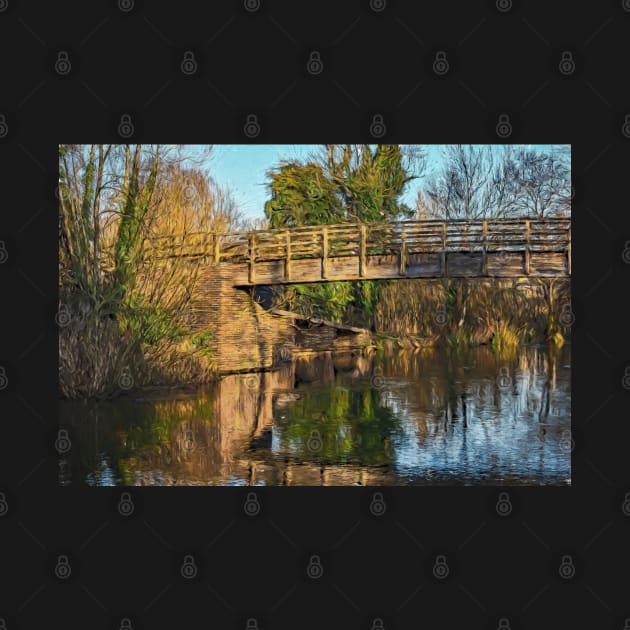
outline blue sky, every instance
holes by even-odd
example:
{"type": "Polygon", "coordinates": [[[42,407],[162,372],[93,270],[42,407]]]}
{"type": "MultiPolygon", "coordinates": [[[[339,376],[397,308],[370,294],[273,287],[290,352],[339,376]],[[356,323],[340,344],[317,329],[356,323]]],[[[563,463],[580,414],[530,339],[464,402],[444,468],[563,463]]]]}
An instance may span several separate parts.
{"type": "MultiPolygon", "coordinates": [[[[214,145],[210,157],[204,162],[204,167],[219,184],[229,187],[238,206],[247,218],[264,218],[264,203],[268,198],[266,171],[279,163],[283,159],[304,159],[317,150],[318,145],[302,145],[278,144],[270,145],[237,144],[233,145],[214,145]]],[[[427,168],[425,178],[435,169],[439,167],[441,160],[441,148],[445,145],[423,145],[427,153],[427,168]]],[[[424,179],[417,179],[408,184],[402,200],[414,207],[418,188],[422,185],[424,179]]],[[[541,149],[548,149],[553,145],[536,145],[541,149]]]]}

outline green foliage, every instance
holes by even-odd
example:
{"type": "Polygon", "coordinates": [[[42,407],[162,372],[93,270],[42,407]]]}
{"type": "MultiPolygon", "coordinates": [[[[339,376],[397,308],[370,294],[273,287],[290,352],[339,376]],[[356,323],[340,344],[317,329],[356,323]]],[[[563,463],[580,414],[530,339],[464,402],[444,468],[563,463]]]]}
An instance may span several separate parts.
{"type": "Polygon", "coordinates": [[[267,174],[271,177],[270,189],[272,197],[265,203],[265,212],[271,228],[290,227],[336,223],[343,221],[343,206],[334,187],[318,164],[301,164],[294,162],[285,162],[277,169],[267,174]]]}
{"type": "Polygon", "coordinates": [[[158,303],[151,303],[138,294],[130,295],[125,298],[120,308],[118,317],[120,330],[123,334],[129,332],[132,336],[149,345],[156,344],[164,340],[177,341],[190,332],[176,322],[170,311],[164,308],[158,303]]]}
{"type": "MultiPolygon", "coordinates": [[[[386,221],[409,217],[413,211],[399,201],[407,183],[413,179],[404,164],[400,145],[323,145],[319,154],[305,163],[285,162],[268,172],[271,197],[265,204],[265,213],[271,228],[356,222],[386,221]]],[[[373,281],[295,285],[285,291],[284,297],[288,307],[306,313],[316,312],[322,317],[338,321],[343,320],[349,306],[353,305],[361,310],[367,323],[373,316],[382,283],[373,281]]]]}
{"type": "Polygon", "coordinates": [[[380,392],[373,387],[366,381],[363,388],[354,387],[349,389],[342,386],[338,376],[336,385],[319,393],[316,397],[307,396],[298,400],[287,409],[287,416],[279,419],[282,436],[290,442],[300,447],[314,459],[321,461],[343,461],[348,462],[359,461],[373,465],[391,464],[391,457],[386,444],[401,430],[399,421],[388,408],[382,405],[380,392]],[[314,432],[321,438],[322,446],[321,450],[309,453],[308,444],[314,432]]]}

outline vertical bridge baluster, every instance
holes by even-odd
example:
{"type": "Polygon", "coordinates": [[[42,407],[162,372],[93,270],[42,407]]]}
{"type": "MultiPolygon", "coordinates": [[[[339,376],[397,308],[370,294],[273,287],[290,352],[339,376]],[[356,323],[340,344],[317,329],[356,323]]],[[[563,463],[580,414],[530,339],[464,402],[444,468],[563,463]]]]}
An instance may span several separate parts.
{"type": "Polygon", "coordinates": [[[286,230],[285,235],[285,270],[285,280],[290,282],[291,276],[291,234],[290,230],[286,230]]]}
{"type": "Polygon", "coordinates": [[[365,277],[366,273],[366,249],[367,233],[367,229],[366,225],[362,224],[360,226],[360,242],[359,273],[360,277],[365,277]]]}
{"type": "Polygon", "coordinates": [[[528,275],[530,274],[530,240],[531,232],[530,221],[529,219],[525,221],[526,229],[526,234],[525,257],[525,274],[528,275]]]}
{"type": "Polygon", "coordinates": [[[571,275],[571,256],[572,252],[571,239],[571,226],[570,222],[568,226],[567,239],[567,267],[568,275],[571,275]]]}
{"type": "Polygon", "coordinates": [[[322,279],[326,279],[328,276],[328,228],[323,226],[322,231],[322,260],[321,275],[322,279]]]}
{"type": "Polygon", "coordinates": [[[404,276],[406,275],[407,259],[407,250],[406,233],[403,229],[401,236],[400,263],[399,275],[404,276]]]}
{"type": "Polygon", "coordinates": [[[487,275],[487,221],[488,220],[484,219],[482,225],[482,275],[485,276],[487,275]]]}
{"type": "Polygon", "coordinates": [[[214,253],[213,257],[214,259],[214,263],[218,265],[220,261],[220,236],[218,232],[215,232],[213,236],[214,253]]]}
{"type": "Polygon", "coordinates": [[[255,271],[256,241],[256,237],[255,233],[250,233],[249,238],[249,283],[252,284],[255,282],[255,271]]]}
{"type": "Polygon", "coordinates": [[[446,276],[446,251],[447,229],[446,222],[443,222],[442,225],[442,255],[441,253],[442,276],[446,276]]]}

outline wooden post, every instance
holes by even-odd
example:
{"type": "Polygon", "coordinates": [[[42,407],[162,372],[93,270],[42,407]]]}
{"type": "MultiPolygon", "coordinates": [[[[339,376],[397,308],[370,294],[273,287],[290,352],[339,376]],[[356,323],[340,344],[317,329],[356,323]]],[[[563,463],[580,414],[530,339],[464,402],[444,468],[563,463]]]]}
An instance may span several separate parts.
{"type": "Polygon", "coordinates": [[[361,223],[360,228],[360,239],[359,262],[359,273],[360,277],[365,277],[366,273],[366,251],[367,229],[365,225],[361,223]]]}
{"type": "Polygon", "coordinates": [[[487,275],[487,220],[484,219],[482,225],[482,275],[485,276],[487,275]]]}
{"type": "Polygon", "coordinates": [[[400,264],[399,275],[403,276],[406,275],[407,259],[407,252],[406,233],[403,231],[401,234],[400,264]]]}
{"type": "Polygon", "coordinates": [[[291,234],[288,229],[285,233],[285,246],[286,250],[285,255],[285,280],[289,282],[291,275],[291,234]]]}
{"type": "Polygon", "coordinates": [[[326,279],[328,275],[328,228],[323,226],[322,231],[322,260],[321,275],[322,279],[326,279]]]}
{"type": "Polygon", "coordinates": [[[571,225],[569,224],[568,232],[567,255],[567,270],[569,275],[571,275],[571,255],[572,251],[571,240],[571,225]]]}
{"type": "Polygon", "coordinates": [[[219,264],[220,260],[220,236],[218,232],[214,232],[214,260],[215,264],[219,264]]]}
{"type": "Polygon", "coordinates": [[[530,233],[531,235],[530,228],[530,220],[525,220],[526,228],[526,235],[525,258],[525,274],[528,275],[530,274],[530,233]]]}
{"type": "Polygon", "coordinates": [[[441,260],[442,267],[442,276],[446,276],[446,247],[447,229],[446,222],[442,222],[442,262],[441,260]]]}
{"type": "Polygon", "coordinates": [[[252,284],[255,282],[255,259],[256,253],[255,249],[256,245],[256,237],[255,233],[250,233],[249,238],[249,283],[252,284]]]}

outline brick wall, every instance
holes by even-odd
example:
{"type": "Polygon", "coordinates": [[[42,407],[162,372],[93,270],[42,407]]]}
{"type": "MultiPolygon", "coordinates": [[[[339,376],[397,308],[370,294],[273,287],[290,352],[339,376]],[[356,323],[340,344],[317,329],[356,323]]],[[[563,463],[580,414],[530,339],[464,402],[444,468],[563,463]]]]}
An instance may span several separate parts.
{"type": "Polygon", "coordinates": [[[225,267],[208,265],[200,274],[193,296],[191,307],[191,324],[194,331],[199,332],[210,329],[213,333],[217,352],[217,364],[220,373],[244,371],[271,367],[274,362],[274,354],[284,343],[294,343],[294,329],[290,326],[291,322],[285,318],[271,315],[253,300],[248,290],[240,289],[233,286],[233,271],[225,267]]]}

